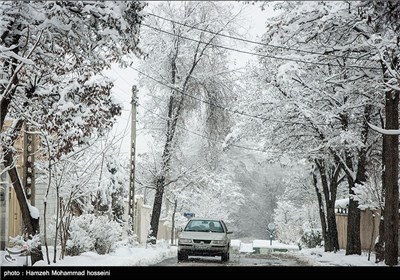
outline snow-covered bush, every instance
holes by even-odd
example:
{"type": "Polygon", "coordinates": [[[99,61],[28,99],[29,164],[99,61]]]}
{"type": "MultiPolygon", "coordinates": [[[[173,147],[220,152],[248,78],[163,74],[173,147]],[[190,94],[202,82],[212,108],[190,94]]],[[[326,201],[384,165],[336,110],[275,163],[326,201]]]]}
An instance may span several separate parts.
{"type": "Polygon", "coordinates": [[[274,211],[274,222],[277,226],[276,232],[276,236],[279,241],[286,244],[295,243],[299,238],[301,234],[301,224],[298,222],[301,221],[301,215],[298,208],[293,205],[290,201],[280,201],[277,203],[277,207],[274,211]]]}
{"type": "Polygon", "coordinates": [[[119,223],[111,220],[106,216],[97,216],[93,214],[85,214],[73,218],[70,225],[69,234],[69,238],[67,242],[67,255],[78,255],[84,252],[90,251],[94,251],[100,254],[105,254],[112,251],[116,248],[117,242],[122,238],[123,229],[119,223]]]}
{"type": "Polygon", "coordinates": [[[323,242],[323,238],[321,232],[321,230],[315,229],[310,229],[312,230],[305,231],[300,240],[300,246],[303,247],[310,248],[314,248],[318,246],[322,246],[323,242]]]}
{"type": "Polygon", "coordinates": [[[321,244],[322,240],[322,236],[318,237],[317,228],[321,227],[318,218],[318,208],[316,204],[311,204],[300,206],[295,206],[293,202],[289,201],[278,201],[277,207],[274,211],[274,223],[277,225],[276,236],[279,241],[287,244],[296,243],[308,247],[314,244],[321,244]]]}
{"type": "Polygon", "coordinates": [[[356,184],[352,189],[354,193],[351,197],[359,203],[359,208],[362,210],[369,209],[374,210],[383,208],[384,202],[384,198],[381,193],[382,185],[374,183],[372,179],[367,179],[367,183],[366,181],[365,184],[356,184]]]}
{"type": "Polygon", "coordinates": [[[40,246],[41,244],[40,236],[37,234],[38,235],[34,235],[31,239],[27,239],[27,238],[21,235],[18,235],[14,237],[10,237],[8,247],[20,247],[21,249],[25,249],[31,252],[40,246]]]}

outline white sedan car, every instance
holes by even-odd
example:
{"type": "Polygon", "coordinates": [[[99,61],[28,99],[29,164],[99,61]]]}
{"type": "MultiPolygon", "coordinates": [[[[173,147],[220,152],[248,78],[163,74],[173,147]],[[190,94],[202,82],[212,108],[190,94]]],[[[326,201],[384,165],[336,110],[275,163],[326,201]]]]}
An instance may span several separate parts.
{"type": "Polygon", "coordinates": [[[220,219],[202,218],[191,218],[188,222],[182,232],[180,233],[178,241],[178,261],[187,261],[189,256],[221,256],[221,261],[225,262],[229,260],[230,239],[228,235],[232,233],[232,232],[228,230],[224,221],[220,219]]]}

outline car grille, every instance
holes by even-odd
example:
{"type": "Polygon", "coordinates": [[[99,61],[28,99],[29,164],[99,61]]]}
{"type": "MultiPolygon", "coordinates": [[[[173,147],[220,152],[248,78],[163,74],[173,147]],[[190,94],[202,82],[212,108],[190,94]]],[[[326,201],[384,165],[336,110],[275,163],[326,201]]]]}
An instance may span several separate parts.
{"type": "Polygon", "coordinates": [[[211,242],[211,240],[193,240],[194,243],[199,243],[203,242],[205,244],[210,244],[211,242]]]}

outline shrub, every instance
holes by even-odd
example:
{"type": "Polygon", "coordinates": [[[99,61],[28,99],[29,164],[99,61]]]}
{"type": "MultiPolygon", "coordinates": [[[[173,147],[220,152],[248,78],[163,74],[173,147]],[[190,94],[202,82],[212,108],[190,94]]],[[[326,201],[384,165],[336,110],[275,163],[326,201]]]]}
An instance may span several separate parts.
{"type": "Polygon", "coordinates": [[[321,246],[323,241],[322,235],[320,230],[316,229],[311,229],[303,233],[300,241],[301,245],[307,248],[314,248],[318,246],[321,246]]]}
{"type": "Polygon", "coordinates": [[[93,214],[85,214],[73,218],[70,225],[69,232],[69,238],[67,242],[67,255],[78,255],[84,252],[90,251],[94,251],[99,254],[106,254],[112,251],[116,247],[117,242],[121,240],[122,232],[123,231],[121,226],[118,222],[110,220],[107,216],[96,216],[93,214]]]}

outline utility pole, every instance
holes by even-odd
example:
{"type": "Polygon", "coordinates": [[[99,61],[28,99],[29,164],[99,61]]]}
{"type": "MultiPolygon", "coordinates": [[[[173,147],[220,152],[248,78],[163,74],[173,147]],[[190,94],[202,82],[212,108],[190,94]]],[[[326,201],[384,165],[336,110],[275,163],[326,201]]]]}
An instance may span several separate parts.
{"type": "Polygon", "coordinates": [[[23,184],[25,191],[26,196],[30,201],[32,205],[35,205],[35,170],[34,166],[35,156],[35,137],[33,133],[32,134],[33,129],[29,124],[25,123],[25,127],[23,143],[23,155],[24,159],[23,170],[23,184]]]}
{"type": "Polygon", "coordinates": [[[129,199],[129,207],[128,214],[131,219],[132,225],[133,234],[137,233],[136,232],[135,221],[136,223],[135,214],[135,161],[136,139],[136,118],[137,92],[137,88],[134,84],[132,87],[131,114],[131,143],[130,166],[130,176],[129,199]]]}

